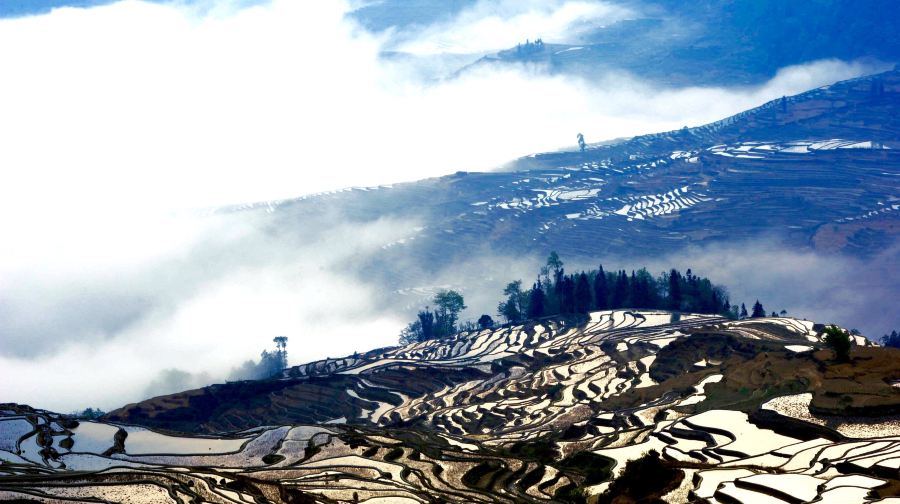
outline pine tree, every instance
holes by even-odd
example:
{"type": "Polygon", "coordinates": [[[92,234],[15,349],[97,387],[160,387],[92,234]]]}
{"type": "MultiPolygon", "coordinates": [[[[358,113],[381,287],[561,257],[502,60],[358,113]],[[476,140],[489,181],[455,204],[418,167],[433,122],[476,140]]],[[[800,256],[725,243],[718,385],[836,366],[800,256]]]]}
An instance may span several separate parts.
{"type": "Polygon", "coordinates": [[[881,340],[883,346],[887,347],[896,348],[900,348],[900,334],[894,329],[889,335],[887,334],[884,335],[881,340]]]}
{"type": "Polygon", "coordinates": [[[681,309],[682,300],[681,289],[681,281],[680,274],[674,267],[669,273],[668,284],[668,307],[670,310],[677,311],[681,309]]]}
{"type": "Polygon", "coordinates": [[[434,338],[434,315],[427,306],[426,309],[418,313],[418,316],[420,324],[419,328],[420,330],[419,337],[420,335],[420,341],[426,341],[434,338]]]}
{"type": "Polygon", "coordinates": [[[597,310],[604,310],[608,308],[608,289],[606,279],[606,275],[601,264],[594,280],[593,286],[594,296],[594,308],[597,310]]]}
{"type": "Polygon", "coordinates": [[[578,277],[574,292],[574,312],[581,314],[585,314],[590,312],[592,300],[591,289],[587,274],[583,272],[578,277]]]}
{"type": "Polygon", "coordinates": [[[622,269],[618,274],[615,282],[611,304],[611,308],[616,309],[624,307],[627,299],[629,287],[627,273],[622,269]]]}
{"type": "Polygon", "coordinates": [[[758,299],[754,304],[752,309],[751,318],[756,318],[765,317],[765,311],[758,299]]]}
{"type": "Polygon", "coordinates": [[[565,304],[565,296],[566,280],[564,268],[560,268],[555,273],[553,289],[554,299],[558,313],[566,313],[565,304]]]}
{"type": "Polygon", "coordinates": [[[560,298],[561,312],[566,314],[575,313],[575,282],[571,276],[564,276],[561,281],[560,298]]]}
{"type": "Polygon", "coordinates": [[[743,319],[748,318],[748,313],[746,307],[744,303],[741,304],[739,319],[743,319]]]}
{"type": "Polygon", "coordinates": [[[543,317],[545,310],[545,296],[539,279],[538,282],[534,284],[529,296],[528,318],[533,319],[543,317]]]}

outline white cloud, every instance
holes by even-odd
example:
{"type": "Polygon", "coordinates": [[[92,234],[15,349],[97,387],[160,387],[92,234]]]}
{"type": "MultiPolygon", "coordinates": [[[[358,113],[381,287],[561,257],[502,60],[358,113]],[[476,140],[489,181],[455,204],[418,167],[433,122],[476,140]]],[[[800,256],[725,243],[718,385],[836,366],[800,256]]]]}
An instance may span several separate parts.
{"type": "Polygon", "coordinates": [[[575,0],[481,0],[446,22],[417,28],[408,33],[399,32],[396,36],[400,41],[395,49],[414,54],[460,53],[467,54],[496,51],[509,48],[528,39],[540,38],[557,43],[573,42],[578,40],[578,36],[593,28],[634,16],[628,8],[608,2],[575,0]]]}
{"type": "Polygon", "coordinates": [[[96,249],[97,270],[82,261],[61,256],[40,265],[53,273],[42,277],[40,268],[19,271],[19,277],[0,276],[6,287],[0,295],[0,332],[4,332],[4,346],[0,361],[0,382],[16,386],[4,388],[4,400],[22,402],[65,411],[91,405],[109,409],[142,398],[148,384],[156,380],[160,389],[172,383],[171,376],[159,376],[161,369],[179,369],[205,375],[206,382],[223,380],[232,368],[270,346],[275,335],[289,335],[290,360],[294,364],[395,343],[403,321],[397,310],[384,309],[385,299],[372,279],[362,278],[351,263],[369,256],[384,244],[409,234],[416,223],[383,219],[366,222],[351,222],[339,215],[325,216],[315,225],[297,224],[274,231],[264,225],[271,222],[244,213],[192,219],[193,238],[138,264],[122,263],[119,249],[96,249]]]}

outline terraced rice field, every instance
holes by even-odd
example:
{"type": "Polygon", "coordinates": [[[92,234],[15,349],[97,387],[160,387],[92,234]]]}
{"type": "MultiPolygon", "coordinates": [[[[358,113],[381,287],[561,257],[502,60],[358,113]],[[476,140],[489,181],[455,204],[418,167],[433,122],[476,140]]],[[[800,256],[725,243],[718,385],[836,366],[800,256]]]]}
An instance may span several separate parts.
{"type": "Polygon", "coordinates": [[[756,397],[757,406],[728,409],[729,388],[741,383],[743,369],[764,354],[797,363],[821,355],[820,327],[808,321],[780,318],[733,321],[710,316],[684,315],[675,323],[670,313],[620,310],[594,313],[578,323],[553,320],[477,332],[344,358],[319,361],[289,369],[279,381],[222,385],[206,396],[184,394],[154,399],[113,413],[102,422],[78,422],[57,414],[16,405],[0,405],[0,498],[53,502],[92,499],[111,502],[577,502],[573,489],[593,500],[629,462],[654,449],[685,473],[685,480],[663,499],[669,502],[889,502],[890,489],[900,487],[900,427],[892,418],[857,420],[838,425],[809,411],[815,391],[756,397]],[[605,463],[597,465],[571,462],[586,456],[605,463]],[[698,359],[693,353],[697,340],[707,355],[698,359]],[[758,355],[742,357],[740,352],[752,347],[758,355]],[[194,430],[195,434],[180,434],[166,429],[194,430]],[[255,394],[250,402],[237,398],[240,394],[255,394]],[[312,393],[328,400],[309,401],[312,393]],[[222,404],[200,408],[214,399],[222,404]]]}

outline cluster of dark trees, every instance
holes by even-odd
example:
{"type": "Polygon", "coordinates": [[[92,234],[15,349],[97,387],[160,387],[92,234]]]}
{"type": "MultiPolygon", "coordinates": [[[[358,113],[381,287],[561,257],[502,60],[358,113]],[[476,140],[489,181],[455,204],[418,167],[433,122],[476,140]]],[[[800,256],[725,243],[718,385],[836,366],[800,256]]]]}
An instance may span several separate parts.
{"type": "MultiPolygon", "coordinates": [[[[595,270],[566,274],[563,262],[555,251],[550,253],[547,262],[530,289],[524,289],[521,280],[510,282],[503,291],[505,299],[498,304],[498,314],[508,323],[518,323],[525,320],[553,316],[569,316],[586,314],[593,311],[624,308],[641,309],[657,309],[721,315],[734,319],[765,317],[766,311],[757,299],[749,312],[743,303],[739,306],[731,304],[725,288],[714,284],[707,278],[697,276],[689,269],[683,274],[674,268],[655,277],[644,268],[629,273],[625,270],[606,272],[602,266],[595,270]]],[[[432,300],[435,307],[433,311],[428,307],[418,312],[416,319],[400,332],[400,344],[409,344],[447,336],[463,330],[484,329],[496,325],[491,315],[484,314],[475,322],[458,323],[458,314],[466,308],[462,294],[452,290],[439,291],[432,300]]]]}
{"type": "Polygon", "coordinates": [[[100,418],[107,413],[99,408],[93,408],[89,407],[84,410],[79,412],[77,411],[72,413],[71,416],[82,420],[96,420],[100,418]]]}
{"type": "Polygon", "coordinates": [[[881,339],[882,345],[886,347],[900,348],[900,334],[895,329],[889,334],[885,334],[881,339]]]}
{"type": "MultiPolygon", "coordinates": [[[[429,306],[418,312],[417,319],[401,331],[400,338],[400,344],[406,344],[424,341],[450,335],[468,327],[457,327],[458,316],[460,312],[466,308],[463,296],[454,290],[441,290],[432,298],[435,308],[433,312],[429,306]]],[[[489,326],[493,325],[492,320],[489,326]]]]}
{"type": "Polygon", "coordinates": [[[526,55],[535,53],[540,52],[544,49],[544,43],[540,37],[533,42],[528,40],[523,44],[517,44],[516,49],[517,55],[526,55]]]}
{"type": "Polygon", "coordinates": [[[275,344],[275,349],[271,351],[265,350],[261,352],[259,361],[247,360],[240,366],[231,370],[228,379],[229,381],[250,380],[257,380],[270,378],[280,376],[283,370],[288,367],[287,352],[286,348],[288,337],[284,336],[278,336],[272,339],[275,344]]]}
{"type": "Polygon", "coordinates": [[[712,283],[709,279],[697,276],[689,269],[683,274],[675,268],[654,277],[644,268],[629,273],[625,270],[607,272],[601,265],[598,269],[579,273],[567,274],[557,253],[553,251],[548,258],[547,263],[530,289],[523,290],[521,281],[510,282],[504,290],[505,300],[498,305],[498,314],[510,322],[559,315],[585,314],[592,311],[623,308],[646,309],[660,309],[701,313],[721,314],[735,318],[764,317],[766,312],[758,300],[749,315],[745,306],[732,306],[726,290],[712,283]]]}

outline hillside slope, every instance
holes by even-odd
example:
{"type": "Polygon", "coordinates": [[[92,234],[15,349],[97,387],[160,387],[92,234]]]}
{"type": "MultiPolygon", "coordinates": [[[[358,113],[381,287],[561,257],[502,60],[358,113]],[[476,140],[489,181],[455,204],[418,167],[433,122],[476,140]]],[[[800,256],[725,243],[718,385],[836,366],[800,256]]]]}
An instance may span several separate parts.
{"type": "MultiPolygon", "coordinates": [[[[594,28],[562,40],[545,36],[543,47],[511,48],[485,56],[468,68],[484,65],[522,64],[539,65],[553,74],[598,78],[624,71],[649,81],[671,86],[759,84],[770,78],[781,68],[822,59],[900,61],[900,44],[893,35],[900,29],[900,19],[892,0],[872,0],[861,3],[850,0],[813,1],[733,0],[703,0],[690,3],[666,0],[617,1],[631,10],[631,16],[614,23],[598,22],[594,28]]],[[[528,34],[532,40],[542,34],[528,34]]]]}
{"type": "MultiPolygon", "coordinates": [[[[427,296],[434,280],[429,274],[478,256],[518,257],[555,250],[571,261],[629,257],[631,263],[678,253],[689,247],[760,240],[779,241],[792,248],[867,257],[887,249],[898,239],[900,149],[900,70],[848,81],[773,102],[721,121],[696,128],[638,137],[614,145],[591,147],[585,152],[544,153],[515,161],[509,171],[458,174],[406,184],[348,190],[227,211],[260,213],[260,220],[278,230],[295,230],[298,222],[315,223],[337,211],[345,221],[362,225],[384,217],[418,221],[419,226],[402,240],[386,243],[361,266],[396,294],[395,306],[412,302],[405,294],[416,288],[427,296]]],[[[484,275],[454,270],[459,285],[478,287],[484,275]]]]}
{"type": "Polygon", "coordinates": [[[845,502],[867,502],[870,489],[886,497],[900,487],[896,465],[900,458],[900,422],[895,415],[900,404],[896,350],[875,348],[858,337],[851,365],[836,364],[821,346],[820,325],[788,318],[730,321],[716,317],[688,315],[673,323],[669,312],[599,311],[577,324],[551,320],[474,333],[294,367],[278,380],[226,384],[152,399],[111,412],[102,423],[76,423],[54,414],[11,404],[0,407],[0,453],[8,463],[0,467],[0,497],[48,500],[54,497],[113,497],[126,491],[162,502],[253,500],[263,502],[497,502],[592,502],[627,463],[654,449],[679,476],[659,487],[670,502],[686,502],[690,495],[722,502],[751,502],[771,496],[800,491],[801,501],[842,496],[845,502]],[[201,437],[171,434],[167,429],[207,433],[201,437]],[[80,482],[78,487],[57,485],[73,478],[80,482]]]}

